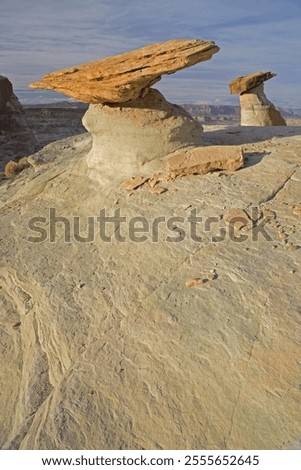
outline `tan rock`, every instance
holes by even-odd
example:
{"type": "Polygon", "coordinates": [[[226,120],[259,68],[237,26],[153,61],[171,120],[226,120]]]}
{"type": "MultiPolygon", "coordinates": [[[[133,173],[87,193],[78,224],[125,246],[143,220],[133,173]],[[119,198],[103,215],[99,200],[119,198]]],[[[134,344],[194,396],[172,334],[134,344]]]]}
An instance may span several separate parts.
{"type": "Polygon", "coordinates": [[[215,269],[213,269],[207,274],[203,274],[199,277],[187,280],[185,283],[186,287],[193,287],[205,284],[205,283],[210,282],[217,279],[218,277],[218,275],[215,269]]]}
{"type": "MultiPolygon", "coordinates": [[[[131,192],[147,183],[149,189],[152,194],[163,194],[167,189],[157,185],[163,181],[167,182],[179,178],[192,175],[202,175],[217,170],[225,170],[234,171],[242,167],[244,163],[244,158],[242,150],[240,146],[211,146],[209,147],[188,147],[175,152],[160,160],[159,163],[162,167],[167,164],[167,169],[165,166],[165,172],[153,175],[132,177],[122,182],[121,187],[127,192],[131,192]]],[[[235,214],[231,213],[234,218],[242,215],[242,211],[238,214],[236,210],[235,214]]],[[[148,171],[149,169],[146,164],[143,170],[148,171]]],[[[247,214],[243,212],[245,219],[247,219],[247,214]]]]}
{"type": "Polygon", "coordinates": [[[168,163],[170,175],[174,177],[178,177],[195,174],[200,174],[202,175],[215,170],[227,170],[234,171],[242,167],[244,162],[243,152],[240,146],[212,146],[208,147],[200,147],[177,152],[168,159],[168,163]]]}
{"type": "Polygon", "coordinates": [[[193,287],[204,284],[204,283],[208,281],[208,279],[202,278],[194,278],[196,279],[191,279],[186,281],[185,283],[186,287],[193,287]]]}
{"type": "Polygon", "coordinates": [[[127,180],[123,181],[121,185],[122,189],[126,190],[126,191],[130,192],[134,190],[139,188],[141,186],[146,182],[148,181],[148,178],[146,177],[141,176],[137,177],[133,177],[127,180]]]}
{"type": "Polygon", "coordinates": [[[123,103],[131,100],[135,100],[147,92],[149,87],[160,80],[163,74],[171,74],[182,69],[210,59],[213,55],[219,51],[219,47],[212,41],[195,39],[191,40],[178,39],[165,42],[152,44],[145,47],[122,54],[98,60],[70,68],[57,71],[45,76],[40,81],[30,84],[30,87],[51,90],[65,94],[77,100],[92,103],[123,103]]]}
{"type": "Polygon", "coordinates": [[[239,230],[240,230],[244,227],[253,225],[250,219],[245,211],[241,209],[230,209],[225,215],[223,218],[226,224],[230,225],[234,227],[239,230]]]}
{"type": "Polygon", "coordinates": [[[158,186],[151,186],[149,183],[149,191],[153,194],[159,195],[164,193],[168,190],[167,189],[163,187],[156,185],[158,186]]]}
{"type": "Polygon", "coordinates": [[[229,83],[230,93],[233,94],[239,94],[247,91],[254,88],[277,75],[276,73],[268,71],[263,72],[258,72],[244,76],[237,77],[229,83]]]}

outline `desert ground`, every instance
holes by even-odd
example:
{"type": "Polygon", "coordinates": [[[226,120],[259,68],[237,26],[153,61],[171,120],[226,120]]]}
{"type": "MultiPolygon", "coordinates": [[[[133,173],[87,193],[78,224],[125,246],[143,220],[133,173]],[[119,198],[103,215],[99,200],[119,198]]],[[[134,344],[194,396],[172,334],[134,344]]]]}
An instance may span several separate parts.
{"type": "Polygon", "coordinates": [[[0,279],[1,289],[0,446],[5,449],[300,449],[301,429],[300,394],[300,298],[301,272],[300,242],[301,122],[295,121],[284,127],[242,127],[235,125],[204,125],[203,141],[205,145],[241,145],[245,153],[245,167],[235,172],[218,171],[202,176],[192,176],[164,183],[166,192],[153,195],[145,185],[128,196],[118,184],[103,192],[87,177],[85,157],[91,146],[91,136],[87,133],[56,140],[82,130],[77,115],[68,127],[50,113],[43,120],[32,113],[30,120],[42,148],[29,158],[30,167],[14,178],[0,181],[1,243],[0,279]],[[124,223],[125,243],[116,239],[116,227],[106,226],[111,242],[103,241],[96,229],[92,238],[80,241],[74,228],[79,221],[81,237],[86,238],[90,217],[96,218],[103,208],[111,217],[118,208],[127,221],[139,215],[151,225],[158,216],[170,221],[169,228],[162,224],[155,240],[150,233],[143,243],[131,240],[124,223]],[[51,240],[49,208],[55,208],[56,216],[68,218],[72,229],[66,241],[66,223],[56,222],[55,240],[51,240]],[[193,208],[201,218],[197,242],[189,235],[187,219],[193,208]],[[185,234],[179,242],[166,242],[169,234],[185,234]],[[39,225],[45,232],[33,231],[39,225]]]}

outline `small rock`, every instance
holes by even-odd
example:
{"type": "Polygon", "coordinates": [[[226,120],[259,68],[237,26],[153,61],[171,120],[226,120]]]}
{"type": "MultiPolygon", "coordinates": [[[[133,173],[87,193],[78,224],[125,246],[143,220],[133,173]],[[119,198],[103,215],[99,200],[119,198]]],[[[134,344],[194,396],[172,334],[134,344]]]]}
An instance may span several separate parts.
{"type": "Polygon", "coordinates": [[[204,284],[204,283],[208,281],[206,278],[194,278],[196,279],[187,280],[185,283],[185,284],[187,287],[191,287],[204,284]]]}
{"type": "Polygon", "coordinates": [[[158,195],[166,192],[167,190],[168,189],[163,187],[157,186],[151,187],[150,185],[149,189],[152,194],[156,194],[158,195]]]}
{"type": "Polygon", "coordinates": [[[241,228],[247,227],[252,228],[250,227],[254,224],[253,223],[249,218],[247,214],[244,210],[240,209],[230,209],[226,214],[223,218],[223,219],[227,224],[232,226],[239,230],[243,229],[241,228]]]}
{"type": "Polygon", "coordinates": [[[173,177],[181,177],[189,175],[203,175],[209,172],[220,169],[234,171],[242,167],[244,163],[244,159],[242,150],[240,146],[211,146],[209,147],[197,147],[192,149],[182,150],[178,151],[168,159],[169,174],[173,177]]]}
{"type": "Polygon", "coordinates": [[[131,179],[123,181],[121,185],[122,189],[127,190],[125,191],[131,192],[134,190],[138,189],[141,186],[146,182],[147,182],[149,178],[147,177],[140,176],[138,177],[132,177],[131,179]]]}

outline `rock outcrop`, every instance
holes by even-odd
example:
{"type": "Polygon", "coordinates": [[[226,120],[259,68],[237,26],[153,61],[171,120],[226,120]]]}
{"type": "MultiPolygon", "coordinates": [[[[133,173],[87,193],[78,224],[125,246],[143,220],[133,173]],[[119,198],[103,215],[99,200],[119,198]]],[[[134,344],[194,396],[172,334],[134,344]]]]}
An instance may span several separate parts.
{"type": "Polygon", "coordinates": [[[5,76],[0,76],[0,173],[3,169],[5,163],[11,159],[16,159],[30,154],[34,152],[36,148],[36,140],[33,133],[29,127],[26,120],[23,108],[13,91],[12,83],[5,76]]]}
{"type": "Polygon", "coordinates": [[[264,82],[277,75],[272,72],[258,72],[245,76],[239,77],[230,82],[229,86],[231,94],[240,94],[241,122],[241,126],[286,126],[286,123],[280,113],[275,107],[267,98],[264,92],[264,82]]]}
{"type": "Polygon", "coordinates": [[[212,55],[218,52],[219,48],[213,41],[201,40],[183,40],[179,39],[154,44],[122,54],[98,60],[66,69],[60,70],[44,76],[42,80],[30,84],[31,88],[47,89],[62,93],[80,101],[91,103],[124,103],[128,101],[136,100],[146,94],[150,86],[159,81],[164,74],[170,74],[203,61],[211,59],[212,55]]]}
{"type": "Polygon", "coordinates": [[[207,126],[202,139],[209,145],[238,145],[243,142],[249,161],[239,172],[221,172],[164,182],[167,191],[160,195],[152,195],[146,187],[140,187],[128,198],[120,187],[112,184],[110,194],[104,194],[87,176],[84,158],[91,146],[91,136],[86,134],[53,143],[29,158],[31,166],[12,181],[1,181],[0,190],[0,447],[14,449],[288,449],[300,445],[301,414],[300,405],[301,345],[300,336],[301,234],[300,229],[301,127],[229,128],[207,126]]]}

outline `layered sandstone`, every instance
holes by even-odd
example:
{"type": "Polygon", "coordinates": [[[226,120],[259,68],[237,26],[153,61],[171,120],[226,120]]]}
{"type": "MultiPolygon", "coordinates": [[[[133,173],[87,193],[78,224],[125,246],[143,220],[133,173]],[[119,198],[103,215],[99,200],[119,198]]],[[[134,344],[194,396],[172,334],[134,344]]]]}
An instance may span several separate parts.
{"type": "Polygon", "coordinates": [[[244,76],[240,76],[233,80],[229,83],[230,93],[233,94],[240,94],[255,88],[259,85],[272,78],[276,76],[276,73],[268,71],[263,72],[258,72],[244,76]]]}
{"type": "Polygon", "coordinates": [[[276,74],[272,72],[258,72],[245,76],[239,77],[230,82],[229,86],[231,94],[240,94],[241,120],[241,125],[246,126],[284,126],[287,124],[280,113],[275,107],[267,98],[264,92],[264,82],[276,76],[276,74]]]}
{"type": "Polygon", "coordinates": [[[32,83],[29,87],[50,90],[62,93],[80,101],[91,103],[124,103],[132,100],[136,100],[148,92],[149,87],[159,81],[164,74],[170,74],[203,61],[211,59],[212,55],[218,52],[219,48],[213,41],[196,39],[190,40],[179,39],[165,42],[152,44],[132,51],[54,72],[45,76],[40,81],[32,83]]]}

